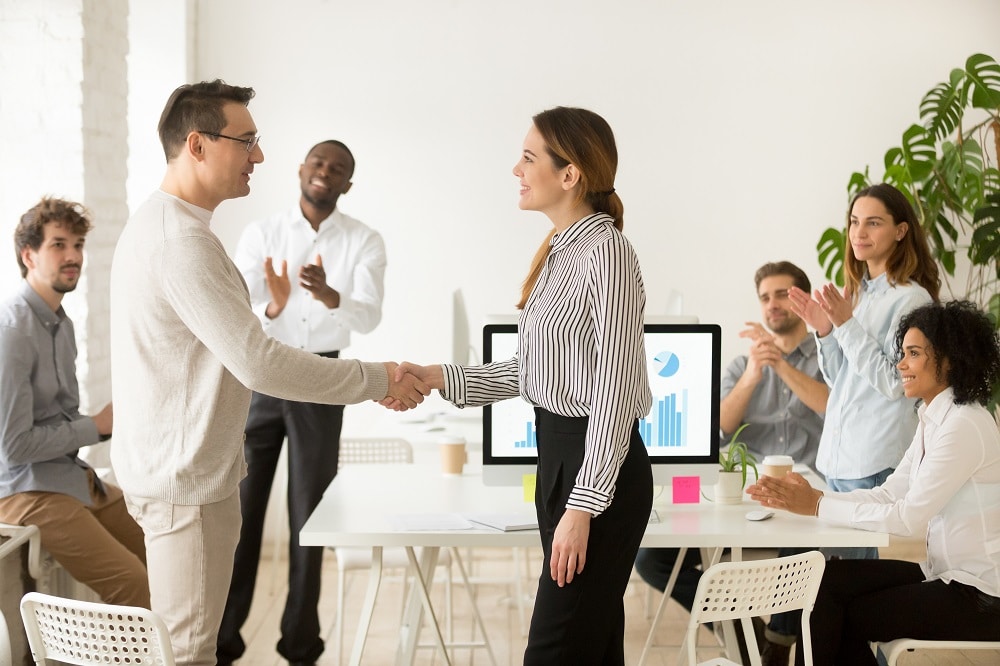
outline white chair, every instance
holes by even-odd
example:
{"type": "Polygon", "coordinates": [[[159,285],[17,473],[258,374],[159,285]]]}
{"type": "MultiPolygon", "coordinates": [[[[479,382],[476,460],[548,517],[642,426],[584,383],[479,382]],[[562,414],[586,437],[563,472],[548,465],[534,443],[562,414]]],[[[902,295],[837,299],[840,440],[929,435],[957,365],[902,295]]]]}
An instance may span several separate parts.
{"type": "Polygon", "coordinates": [[[904,652],[916,650],[1000,650],[1000,641],[970,641],[922,640],[903,638],[889,642],[873,644],[877,656],[878,651],[882,652],[888,666],[895,666],[897,660],[904,652]]]}
{"type": "Polygon", "coordinates": [[[167,629],[162,620],[148,609],[65,599],[35,592],[23,596],[20,609],[33,659],[38,666],[45,666],[47,659],[82,666],[174,666],[174,659],[167,629]]]}
{"type": "MultiPolygon", "coordinates": [[[[403,438],[342,438],[340,443],[339,466],[358,464],[413,464],[412,445],[403,438]]],[[[338,663],[343,663],[344,629],[343,617],[347,586],[347,573],[353,571],[369,571],[372,564],[371,548],[360,547],[339,547],[332,549],[336,552],[338,571],[336,632],[338,663]]],[[[444,570],[446,635],[448,642],[453,639],[451,556],[452,549],[447,548],[440,550],[437,566],[444,570]]],[[[405,549],[401,547],[383,548],[382,561],[383,569],[408,569],[409,562],[405,549]]]]}
{"type": "MultiPolygon", "coordinates": [[[[825,567],[825,558],[817,550],[798,555],[747,562],[723,562],[710,567],[700,579],[685,637],[682,643],[678,663],[696,663],[696,633],[701,623],[740,619],[751,663],[755,666],[762,666],[751,618],[802,608],[802,639],[799,643],[806,666],[812,665],[811,639],[809,620],[825,567]]],[[[703,662],[702,666],[740,665],[727,659],[719,658],[703,662]]]]}

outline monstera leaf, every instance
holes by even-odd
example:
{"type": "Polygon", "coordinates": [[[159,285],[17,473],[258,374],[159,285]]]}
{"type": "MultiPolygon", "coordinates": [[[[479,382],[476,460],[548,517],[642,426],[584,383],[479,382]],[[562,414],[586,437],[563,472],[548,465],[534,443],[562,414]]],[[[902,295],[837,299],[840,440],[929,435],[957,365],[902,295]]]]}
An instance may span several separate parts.
{"type": "Polygon", "coordinates": [[[965,72],[960,69],[954,69],[951,73],[949,81],[937,85],[926,94],[920,105],[920,116],[929,132],[938,139],[942,139],[951,134],[959,125],[963,116],[966,103],[967,89],[963,84],[965,80],[965,72]]]}
{"type": "Polygon", "coordinates": [[[971,99],[973,107],[993,111],[1000,108],[1000,65],[992,57],[982,54],[976,54],[966,59],[966,74],[971,90],[971,99]]]}
{"type": "Polygon", "coordinates": [[[845,256],[846,231],[828,227],[824,232],[817,246],[820,264],[824,269],[826,277],[838,286],[843,287],[843,268],[845,256]]]}

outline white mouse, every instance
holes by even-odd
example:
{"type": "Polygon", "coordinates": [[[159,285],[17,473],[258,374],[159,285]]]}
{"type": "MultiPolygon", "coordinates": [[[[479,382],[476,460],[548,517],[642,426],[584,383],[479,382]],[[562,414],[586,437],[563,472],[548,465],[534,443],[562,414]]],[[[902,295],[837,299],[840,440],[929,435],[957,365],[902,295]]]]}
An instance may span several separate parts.
{"type": "Polygon", "coordinates": [[[745,516],[747,520],[756,521],[760,521],[768,519],[774,516],[774,512],[769,510],[752,510],[747,512],[745,516]]]}

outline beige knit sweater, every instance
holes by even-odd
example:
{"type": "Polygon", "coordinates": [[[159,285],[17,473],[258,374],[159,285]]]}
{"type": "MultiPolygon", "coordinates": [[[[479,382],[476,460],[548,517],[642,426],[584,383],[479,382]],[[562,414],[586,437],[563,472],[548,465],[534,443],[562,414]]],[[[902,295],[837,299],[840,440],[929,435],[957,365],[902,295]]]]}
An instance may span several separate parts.
{"type": "Polygon", "coordinates": [[[335,404],[350,404],[386,396],[389,381],[383,364],[325,358],[281,344],[266,335],[251,309],[246,283],[209,226],[211,213],[158,190],[132,216],[119,239],[111,270],[111,358],[115,417],[112,460],[117,478],[127,494],[179,504],[191,505],[218,502],[234,493],[246,471],[241,444],[252,390],[286,399],[335,404]]]}

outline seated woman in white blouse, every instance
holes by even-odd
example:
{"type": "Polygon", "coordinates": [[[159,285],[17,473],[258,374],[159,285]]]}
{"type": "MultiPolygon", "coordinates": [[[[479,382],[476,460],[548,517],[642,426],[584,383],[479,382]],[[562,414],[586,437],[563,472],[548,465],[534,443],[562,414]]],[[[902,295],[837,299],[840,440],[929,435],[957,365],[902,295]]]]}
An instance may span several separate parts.
{"type": "Polygon", "coordinates": [[[830,560],[827,565],[811,621],[814,664],[877,664],[868,642],[882,642],[904,637],[932,640],[1000,640],[1000,431],[994,417],[984,406],[1000,380],[1000,342],[992,322],[970,302],[954,302],[922,306],[901,319],[895,344],[901,357],[897,365],[907,397],[920,397],[919,424],[913,440],[898,468],[881,487],[844,493],[821,493],[794,472],[779,480],[764,476],[746,490],[760,504],[818,518],[832,523],[908,536],[926,534],[927,562],[921,563],[887,560],[830,560]]]}

